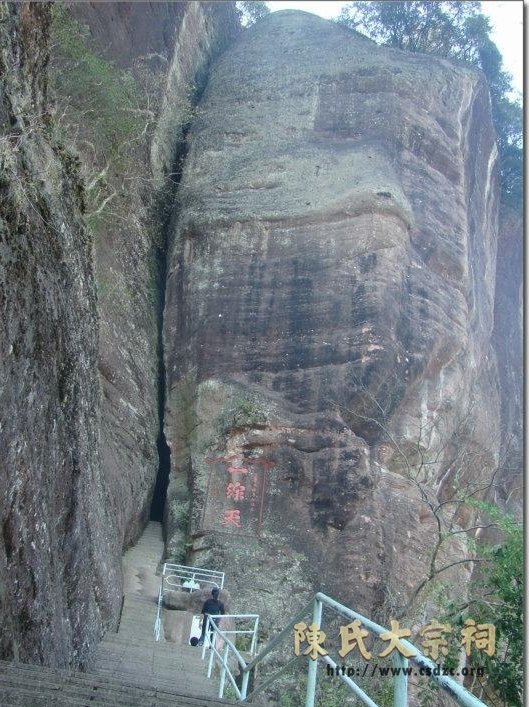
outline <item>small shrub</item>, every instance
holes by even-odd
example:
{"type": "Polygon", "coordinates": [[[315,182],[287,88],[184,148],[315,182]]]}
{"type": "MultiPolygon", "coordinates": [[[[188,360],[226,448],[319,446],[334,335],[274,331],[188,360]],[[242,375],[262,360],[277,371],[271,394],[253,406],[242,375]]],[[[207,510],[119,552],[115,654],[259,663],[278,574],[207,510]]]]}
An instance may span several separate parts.
{"type": "Polygon", "coordinates": [[[52,38],[58,51],[59,62],[51,72],[52,86],[59,95],[68,96],[78,116],[72,115],[66,117],[87,128],[98,141],[98,147],[107,154],[107,158],[117,155],[126,140],[140,134],[146,118],[138,110],[141,103],[139,86],[130,72],[118,69],[112,63],[97,55],[89,45],[87,30],[71,16],[67,8],[60,4],[55,4],[52,9],[52,38]]]}
{"type": "Polygon", "coordinates": [[[247,398],[237,397],[232,400],[230,406],[225,412],[221,421],[222,434],[233,428],[256,427],[264,427],[268,422],[268,414],[257,402],[247,398]]]}

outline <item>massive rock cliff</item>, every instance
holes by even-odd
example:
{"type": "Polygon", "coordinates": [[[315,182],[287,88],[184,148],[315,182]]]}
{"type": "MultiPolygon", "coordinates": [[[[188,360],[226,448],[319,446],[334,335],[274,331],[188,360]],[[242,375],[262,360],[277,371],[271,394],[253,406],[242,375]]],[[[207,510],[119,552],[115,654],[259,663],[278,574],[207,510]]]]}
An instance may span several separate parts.
{"type": "Polygon", "coordinates": [[[501,438],[499,474],[490,499],[505,507],[521,520],[523,516],[523,222],[521,209],[516,209],[511,205],[501,204],[500,215],[495,296],[493,343],[497,355],[500,387],[501,412],[500,416],[501,438]]]}
{"type": "Polygon", "coordinates": [[[57,19],[59,46],[54,56],[52,73],[59,106],[67,106],[68,134],[74,135],[88,185],[95,185],[87,219],[95,234],[95,261],[99,299],[100,331],[98,364],[102,389],[101,455],[103,472],[114,490],[111,497],[120,546],[127,547],[136,540],[148,519],[159,463],[159,451],[164,454],[164,438],[160,435],[159,406],[163,393],[159,381],[159,330],[163,293],[159,284],[165,278],[165,201],[172,198],[184,132],[204,83],[209,62],[239,30],[232,3],[118,3],[77,3],[57,19]],[[80,81],[84,90],[76,91],[73,82],[80,81]],[[106,93],[97,93],[101,81],[106,93]],[[94,121],[86,121],[84,115],[94,115],[94,121]]]}
{"type": "MultiPolygon", "coordinates": [[[[518,215],[504,210],[498,230],[497,158],[486,83],[478,72],[448,61],[381,48],[355,33],[303,12],[270,15],[240,36],[233,2],[88,3],[0,3],[0,292],[4,329],[0,345],[0,450],[4,466],[0,488],[0,656],[59,665],[86,663],[102,632],[117,622],[121,597],[120,553],[138,537],[148,516],[161,454],[165,467],[169,441],[172,465],[165,514],[168,556],[227,571],[235,609],[260,612],[265,630],[273,631],[317,588],[381,619],[403,608],[423,579],[435,548],[437,566],[466,554],[463,532],[440,542],[439,531],[459,530],[474,522],[467,498],[482,494],[515,508],[519,505],[521,273],[512,271],[519,252],[518,215]]],[[[472,570],[467,562],[439,578],[458,587],[472,570]]]]}
{"type": "MultiPolygon", "coordinates": [[[[444,522],[465,526],[470,512],[459,500],[487,486],[499,454],[497,362],[491,347],[498,201],[497,153],[486,84],[480,73],[448,61],[381,48],[360,35],[306,13],[287,11],[269,16],[252,28],[215,63],[188,138],[188,153],[179,192],[168,281],[165,331],[168,401],[166,432],[174,460],[167,508],[170,551],[187,553],[193,563],[228,570],[239,608],[259,610],[269,627],[281,622],[304,596],[319,588],[369,614],[400,609],[425,575],[437,539],[435,505],[444,501],[444,522]],[[188,520],[190,541],[184,546],[188,520]]],[[[464,545],[459,534],[441,546],[439,557],[464,557],[464,545]]],[[[462,565],[456,578],[464,579],[470,567],[462,565]]]]}
{"type": "Polygon", "coordinates": [[[42,4],[0,5],[0,132],[0,302],[2,307],[0,432],[1,478],[0,607],[1,624],[0,655],[29,661],[65,664],[82,661],[98,638],[101,625],[119,610],[119,548],[115,543],[113,514],[108,502],[109,490],[100,470],[98,432],[100,398],[97,377],[97,315],[91,239],[81,217],[83,193],[74,157],[52,138],[46,103],[46,68],[48,57],[49,8],[42,4]]]}
{"type": "Polygon", "coordinates": [[[59,665],[85,663],[106,627],[117,623],[122,596],[121,553],[142,533],[153,495],[158,465],[160,378],[159,360],[160,288],[164,265],[163,216],[159,194],[171,193],[166,179],[179,155],[183,134],[210,60],[239,29],[233,3],[162,3],[0,4],[1,86],[0,135],[0,300],[2,308],[0,427],[3,470],[0,491],[0,619],[2,624],[0,656],[59,665]]]}

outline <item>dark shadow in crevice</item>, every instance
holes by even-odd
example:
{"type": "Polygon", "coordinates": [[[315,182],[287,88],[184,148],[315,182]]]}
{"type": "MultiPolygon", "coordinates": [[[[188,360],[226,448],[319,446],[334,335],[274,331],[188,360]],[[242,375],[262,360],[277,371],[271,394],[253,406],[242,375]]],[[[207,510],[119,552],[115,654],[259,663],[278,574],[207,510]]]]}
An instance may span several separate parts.
{"type": "MultiPolygon", "coordinates": [[[[175,150],[175,156],[172,169],[154,202],[152,218],[159,223],[157,242],[153,245],[154,251],[153,255],[156,266],[155,280],[156,296],[158,378],[157,390],[158,400],[158,428],[157,447],[159,462],[149,516],[152,521],[163,522],[164,512],[171,468],[170,451],[165,435],[166,374],[163,336],[167,278],[172,240],[172,235],[177,214],[175,206],[177,194],[187,154],[187,137],[191,122],[183,128],[182,138],[175,150]]],[[[205,88],[209,66],[197,80],[197,88],[192,100],[193,105],[197,107],[205,88]]]]}
{"type": "Polygon", "coordinates": [[[170,467],[170,449],[166,442],[165,435],[161,432],[157,440],[157,447],[159,459],[159,464],[151,506],[150,513],[150,520],[159,522],[163,522],[163,517],[169,479],[170,467]]]}

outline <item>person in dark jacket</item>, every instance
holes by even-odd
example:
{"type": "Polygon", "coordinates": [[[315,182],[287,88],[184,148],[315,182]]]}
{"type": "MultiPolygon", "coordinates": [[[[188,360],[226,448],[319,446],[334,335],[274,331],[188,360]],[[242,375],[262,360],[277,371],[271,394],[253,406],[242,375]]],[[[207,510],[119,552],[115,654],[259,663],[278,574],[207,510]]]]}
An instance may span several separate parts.
{"type": "MultiPolygon", "coordinates": [[[[207,616],[224,615],[225,613],[225,608],[223,603],[219,599],[219,589],[215,586],[211,592],[212,597],[207,599],[204,603],[201,612],[203,615],[201,636],[197,645],[203,645],[205,635],[207,620],[207,616]]],[[[217,625],[220,619],[213,619],[217,625]]],[[[213,632],[210,638],[212,638],[213,632]]]]}

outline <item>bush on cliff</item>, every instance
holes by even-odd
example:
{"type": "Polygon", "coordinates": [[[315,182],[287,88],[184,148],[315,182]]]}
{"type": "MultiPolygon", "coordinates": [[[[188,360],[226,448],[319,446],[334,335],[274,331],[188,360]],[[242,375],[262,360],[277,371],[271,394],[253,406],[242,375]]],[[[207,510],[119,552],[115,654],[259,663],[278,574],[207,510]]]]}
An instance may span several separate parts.
{"type": "Polygon", "coordinates": [[[501,532],[502,540],[491,546],[482,546],[478,552],[478,558],[483,560],[481,576],[477,590],[479,597],[472,607],[472,617],[483,623],[492,623],[496,630],[496,652],[491,657],[482,652],[476,652],[472,657],[475,663],[481,661],[485,668],[486,680],[485,691],[486,701],[511,707],[522,707],[524,642],[523,617],[524,590],[523,527],[515,519],[492,504],[475,502],[501,532]]]}
{"type": "Polygon", "coordinates": [[[86,30],[80,23],[73,19],[66,7],[61,4],[55,4],[52,9],[52,38],[62,58],[61,66],[52,67],[51,76],[53,88],[61,95],[70,97],[68,109],[72,114],[74,105],[80,115],[68,116],[77,124],[87,123],[92,129],[99,143],[96,147],[104,151],[108,157],[117,153],[126,141],[138,134],[143,126],[142,119],[138,108],[141,102],[139,86],[131,73],[116,68],[111,63],[100,56],[91,48],[86,30]]]}
{"type": "Polygon", "coordinates": [[[261,0],[242,0],[236,3],[236,12],[240,22],[243,27],[247,27],[252,25],[260,19],[270,13],[270,10],[265,2],[261,0]]]}

